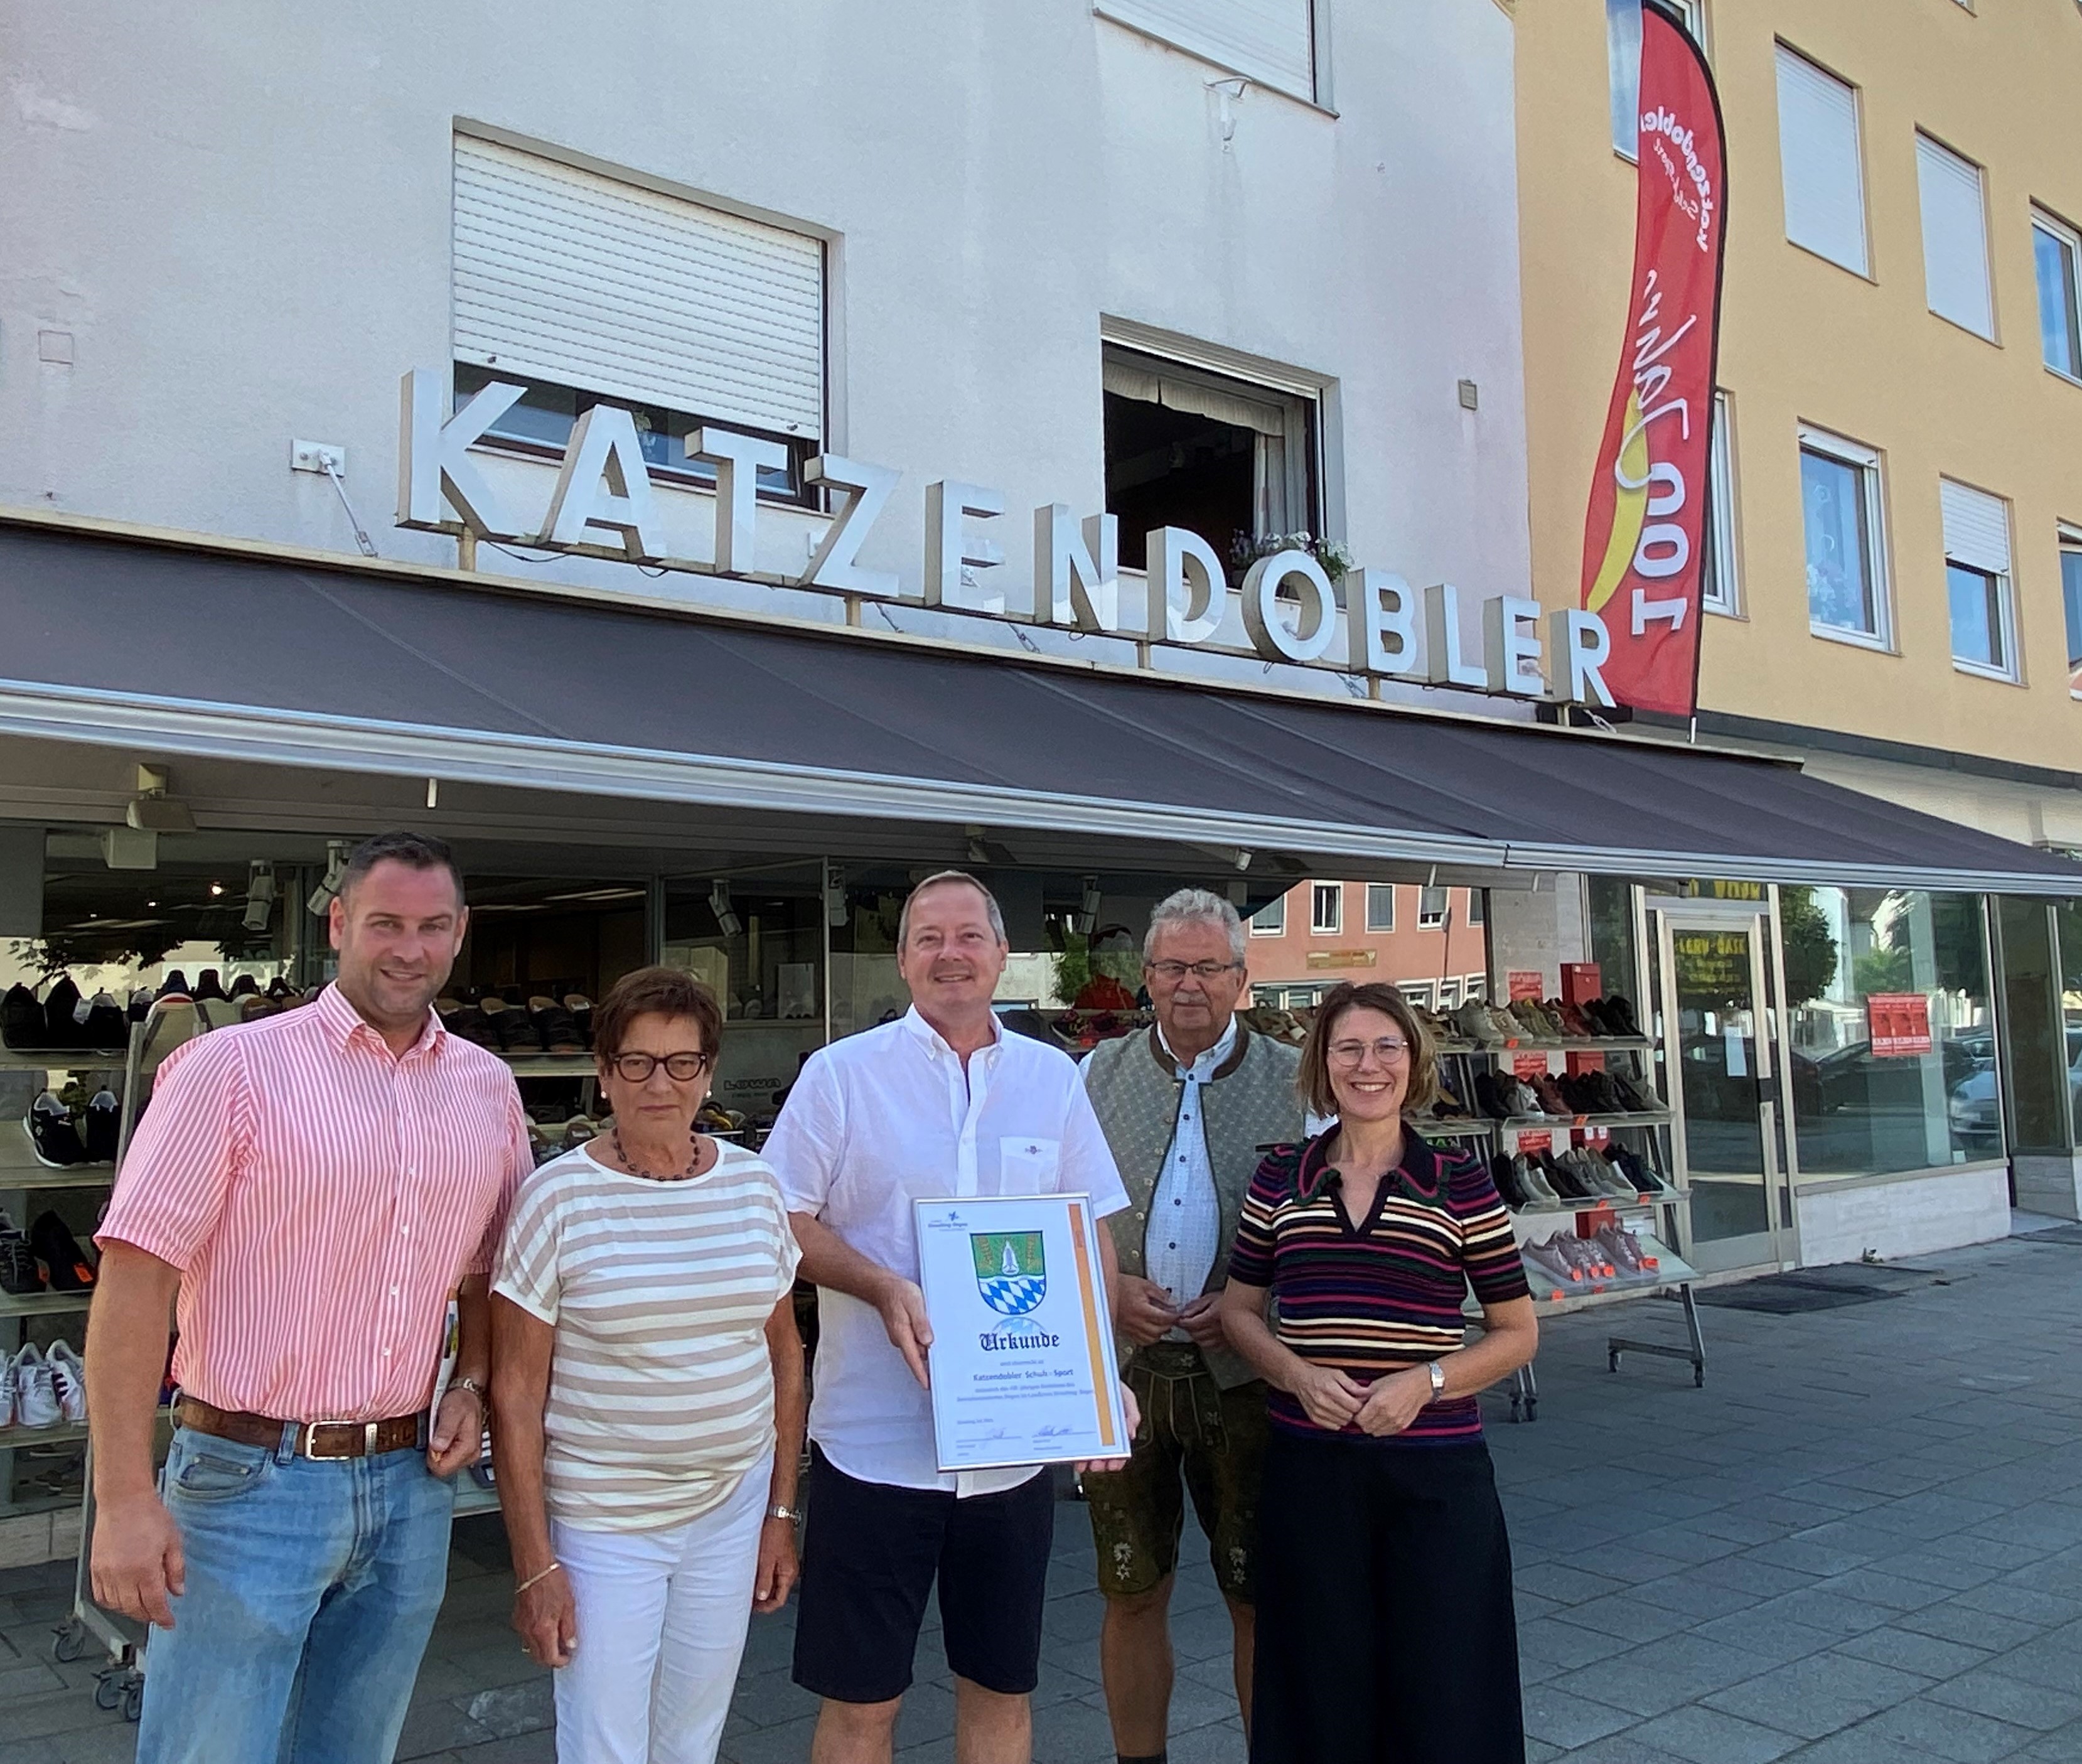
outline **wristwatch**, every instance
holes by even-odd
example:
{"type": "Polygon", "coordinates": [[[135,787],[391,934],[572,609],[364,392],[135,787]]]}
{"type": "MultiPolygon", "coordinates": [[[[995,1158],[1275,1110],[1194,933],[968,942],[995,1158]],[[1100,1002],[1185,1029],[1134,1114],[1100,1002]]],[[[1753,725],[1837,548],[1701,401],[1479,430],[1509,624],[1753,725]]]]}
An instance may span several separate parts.
{"type": "Polygon", "coordinates": [[[448,1388],[451,1391],[458,1390],[467,1391],[477,1398],[481,1411],[488,1410],[488,1395],[485,1386],[475,1379],[465,1376],[452,1378],[448,1388]]]}
{"type": "Polygon", "coordinates": [[[1427,1363],[1426,1368],[1430,1378],[1431,1400],[1435,1403],[1443,1397],[1445,1388],[1445,1377],[1441,1365],[1435,1361],[1427,1363]]]}
{"type": "Polygon", "coordinates": [[[785,1521],[793,1524],[802,1518],[802,1509],[791,1508],[780,1502],[773,1502],[767,1509],[765,1517],[770,1520],[785,1521]]]}

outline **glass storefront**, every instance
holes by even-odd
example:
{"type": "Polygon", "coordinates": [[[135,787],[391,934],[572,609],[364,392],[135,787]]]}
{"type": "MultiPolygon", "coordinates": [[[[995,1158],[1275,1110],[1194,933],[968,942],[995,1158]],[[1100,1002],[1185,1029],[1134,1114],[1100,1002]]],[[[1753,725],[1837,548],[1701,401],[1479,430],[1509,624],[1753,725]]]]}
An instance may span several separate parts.
{"type": "Polygon", "coordinates": [[[1975,894],[1818,887],[1781,890],[1786,981],[1791,1024],[1793,1109],[1802,1179],[1892,1173],[2002,1156],[1984,897],[1975,894]]]}

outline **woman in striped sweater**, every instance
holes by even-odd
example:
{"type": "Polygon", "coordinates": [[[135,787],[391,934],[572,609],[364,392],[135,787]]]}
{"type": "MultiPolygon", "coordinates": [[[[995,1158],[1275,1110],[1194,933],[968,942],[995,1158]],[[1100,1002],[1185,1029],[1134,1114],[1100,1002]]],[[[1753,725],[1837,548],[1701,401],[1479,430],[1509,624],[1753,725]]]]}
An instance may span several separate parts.
{"type": "Polygon", "coordinates": [[[1274,1152],[1259,1168],[1242,1209],[1222,1311],[1229,1342],[1267,1381],[1271,1428],[1261,1496],[1253,1764],[1522,1764],[1524,1752],[1509,1546],[1475,1395],[1532,1359],[1538,1330],[1506,1209],[1479,1157],[1425,1142],[1402,1119],[1435,1095],[1435,1058],[1427,1034],[1397,990],[1374,984],[1338,986],[1321,1006],[1302,1057],[1299,1085],[1311,1108],[1335,1122],[1313,1142],[1274,1152]],[[1481,1339],[1467,1345],[1461,1306],[1470,1286],[1483,1314],[1481,1339]]]}

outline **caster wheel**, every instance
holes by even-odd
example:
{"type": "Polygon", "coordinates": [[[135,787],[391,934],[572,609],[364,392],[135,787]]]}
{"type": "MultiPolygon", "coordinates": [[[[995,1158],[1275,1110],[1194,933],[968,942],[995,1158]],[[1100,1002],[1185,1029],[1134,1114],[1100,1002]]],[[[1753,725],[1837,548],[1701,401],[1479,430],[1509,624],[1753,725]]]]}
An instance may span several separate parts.
{"type": "Polygon", "coordinates": [[[112,1674],[97,1680],[93,1699],[97,1708],[105,1711],[115,1711],[123,1700],[124,1690],[120,1679],[112,1674]]]}
{"type": "Polygon", "coordinates": [[[144,1683],[141,1677],[133,1680],[124,1692],[122,1699],[122,1715],[126,1722],[134,1724],[140,1721],[144,1683]]]}
{"type": "Polygon", "coordinates": [[[53,1659],[60,1663],[70,1664],[77,1661],[84,1656],[86,1638],[84,1626],[75,1619],[68,1623],[55,1633],[51,1649],[53,1659]]]}

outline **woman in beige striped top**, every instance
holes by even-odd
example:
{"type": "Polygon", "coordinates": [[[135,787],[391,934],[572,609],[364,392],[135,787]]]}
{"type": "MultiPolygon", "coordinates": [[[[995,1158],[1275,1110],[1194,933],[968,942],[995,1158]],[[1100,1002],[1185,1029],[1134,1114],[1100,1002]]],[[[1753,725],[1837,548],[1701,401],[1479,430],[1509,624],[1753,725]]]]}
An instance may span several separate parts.
{"type": "Polygon", "coordinates": [[[555,1669],[558,1758],[592,1764],[709,1764],[715,1757],[752,1611],[779,1609],[797,1576],[793,1510],[805,1414],[802,1349],[790,1300],[799,1254],[773,1171],[750,1152],[693,1132],[722,1034],[721,1014],[708,990],[681,971],[651,967],[619,981],[594,1011],[596,1060],[614,1129],[526,1177],[512,1209],[494,1287],[494,1458],[517,1582],[514,1623],[530,1656],[555,1669]]]}

